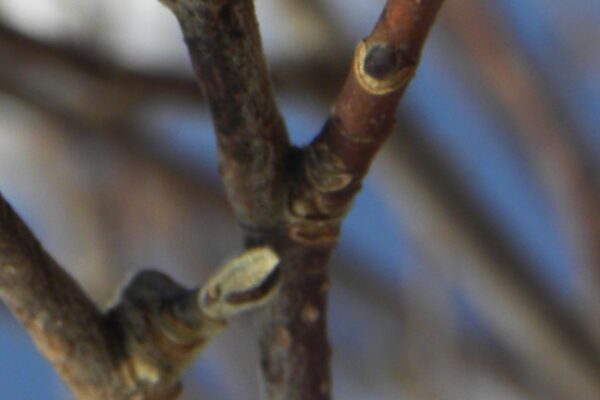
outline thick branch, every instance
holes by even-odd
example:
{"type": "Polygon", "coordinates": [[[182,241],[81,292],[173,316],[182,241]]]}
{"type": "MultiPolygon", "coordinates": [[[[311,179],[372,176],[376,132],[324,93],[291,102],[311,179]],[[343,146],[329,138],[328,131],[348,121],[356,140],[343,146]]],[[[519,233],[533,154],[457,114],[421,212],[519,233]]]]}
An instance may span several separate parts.
{"type": "Polygon", "coordinates": [[[275,104],[262,51],[253,2],[249,0],[164,0],[165,4],[174,12],[180,22],[196,73],[197,79],[210,105],[218,139],[222,175],[229,198],[240,224],[252,229],[272,227],[281,223],[279,216],[283,207],[284,157],[287,153],[288,141],[286,129],[275,104]]]}

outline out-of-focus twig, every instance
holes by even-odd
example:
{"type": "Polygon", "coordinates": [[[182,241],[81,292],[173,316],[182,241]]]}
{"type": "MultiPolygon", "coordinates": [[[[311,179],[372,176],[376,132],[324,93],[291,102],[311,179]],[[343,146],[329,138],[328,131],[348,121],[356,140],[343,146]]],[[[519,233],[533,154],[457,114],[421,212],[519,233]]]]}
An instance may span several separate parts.
{"type": "Polygon", "coordinates": [[[415,128],[404,130],[395,141],[397,145],[391,147],[383,153],[384,171],[396,171],[385,179],[394,196],[393,204],[407,221],[415,237],[427,251],[428,256],[437,265],[456,275],[457,283],[461,285],[500,336],[533,368],[538,371],[538,378],[549,381],[567,398],[594,399],[600,392],[598,377],[600,370],[600,355],[589,332],[583,329],[581,322],[565,311],[531,275],[532,267],[527,265],[527,260],[514,251],[507,239],[498,233],[481,215],[476,204],[465,195],[458,180],[450,174],[451,168],[431,162],[444,159],[425,152],[420,139],[411,134],[415,128]]]}
{"type": "MultiPolygon", "coordinates": [[[[44,42],[21,33],[0,20],[0,52],[11,55],[10,62],[0,64],[0,75],[5,82],[24,87],[46,88],[55,94],[54,102],[61,103],[95,118],[125,118],[131,116],[136,107],[151,99],[173,98],[188,101],[202,101],[202,96],[191,76],[169,72],[150,72],[133,70],[110,61],[101,55],[93,54],[68,45],[44,42]]],[[[272,77],[278,89],[301,88],[312,93],[324,93],[329,99],[338,88],[346,67],[338,59],[326,58],[305,60],[304,62],[280,60],[272,67],[272,77]]]]}
{"type": "Polygon", "coordinates": [[[600,302],[600,188],[583,156],[569,138],[573,136],[572,129],[556,110],[558,105],[551,103],[552,96],[545,95],[549,88],[540,86],[538,74],[519,50],[510,42],[511,38],[501,20],[492,16],[488,8],[478,0],[452,2],[446,11],[451,26],[477,64],[490,90],[517,128],[513,135],[523,145],[525,157],[530,161],[546,192],[559,222],[561,231],[567,239],[571,249],[573,265],[578,266],[579,286],[586,302],[583,317],[595,331],[597,340],[600,345],[600,319],[597,312],[600,302]]]}

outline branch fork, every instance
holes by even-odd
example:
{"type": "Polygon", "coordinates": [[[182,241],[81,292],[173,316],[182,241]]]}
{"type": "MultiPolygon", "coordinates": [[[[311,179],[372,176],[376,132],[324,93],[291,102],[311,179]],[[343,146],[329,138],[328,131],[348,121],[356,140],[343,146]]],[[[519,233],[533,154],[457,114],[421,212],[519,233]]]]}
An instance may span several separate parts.
{"type": "Polygon", "coordinates": [[[349,76],[322,130],[306,149],[293,148],[272,92],[252,0],[160,0],[178,17],[198,81],[210,106],[217,137],[221,176],[229,199],[250,250],[221,269],[200,289],[188,290],[158,271],[144,271],[134,278],[122,294],[121,302],[106,314],[97,309],[81,289],[47,253],[6,201],[0,195],[0,295],[29,331],[38,346],[78,398],[96,400],[117,399],[164,400],[177,398],[180,374],[206,342],[225,327],[227,319],[240,312],[262,305],[256,313],[265,395],[270,400],[329,400],[331,395],[330,352],[327,334],[328,261],[340,231],[340,226],[376,154],[391,131],[398,102],[415,70],[420,52],[442,0],[390,0],[372,33],[358,46],[349,76]]]}
{"type": "Polygon", "coordinates": [[[180,23],[199,85],[210,104],[217,138],[221,173],[229,201],[250,246],[266,244],[277,250],[281,258],[282,285],[278,296],[257,313],[257,321],[265,397],[272,400],[326,400],[330,398],[331,384],[329,366],[330,350],[326,335],[328,276],[327,263],[339,236],[341,223],[349,210],[373,159],[394,126],[396,109],[404,91],[414,73],[428,32],[443,0],[389,0],[373,32],[358,45],[348,78],[322,130],[307,148],[299,149],[290,145],[287,131],[276,105],[270,84],[252,0],[162,0],[174,13],[180,23]]]}

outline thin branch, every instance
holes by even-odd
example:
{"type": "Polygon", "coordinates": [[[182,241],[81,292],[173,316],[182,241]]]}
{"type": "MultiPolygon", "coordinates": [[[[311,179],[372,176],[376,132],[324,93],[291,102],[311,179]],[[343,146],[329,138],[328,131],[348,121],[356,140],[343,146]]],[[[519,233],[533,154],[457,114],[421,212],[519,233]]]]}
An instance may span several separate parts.
{"type": "Polygon", "coordinates": [[[312,219],[316,215],[325,216],[331,220],[331,224],[307,225],[301,222],[291,234],[297,239],[311,241],[324,235],[337,236],[337,226],[350,204],[353,197],[360,188],[362,179],[367,172],[372,160],[392,130],[395,120],[395,112],[404,91],[415,72],[425,40],[442,2],[441,0],[417,1],[389,1],[380,19],[372,33],[358,45],[350,74],[334,106],[330,117],[322,131],[306,151],[304,182],[292,211],[301,218],[312,219]]]}

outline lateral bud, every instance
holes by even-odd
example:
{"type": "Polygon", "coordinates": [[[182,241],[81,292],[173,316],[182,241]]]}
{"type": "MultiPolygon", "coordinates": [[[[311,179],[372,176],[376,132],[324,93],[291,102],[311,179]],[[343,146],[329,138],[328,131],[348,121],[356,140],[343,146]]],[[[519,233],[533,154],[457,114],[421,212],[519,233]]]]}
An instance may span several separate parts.
{"type": "Polygon", "coordinates": [[[418,63],[402,50],[388,43],[374,42],[376,43],[368,43],[363,40],[358,45],[355,53],[353,69],[356,77],[361,86],[370,93],[377,95],[384,95],[397,90],[406,85],[413,76],[418,63]]]}

